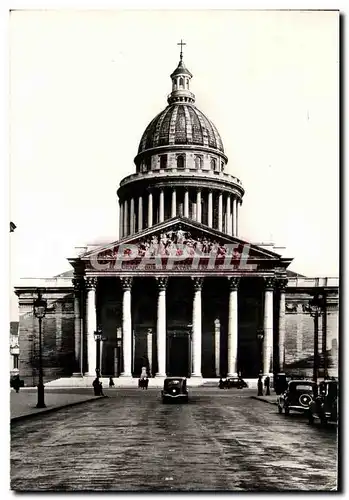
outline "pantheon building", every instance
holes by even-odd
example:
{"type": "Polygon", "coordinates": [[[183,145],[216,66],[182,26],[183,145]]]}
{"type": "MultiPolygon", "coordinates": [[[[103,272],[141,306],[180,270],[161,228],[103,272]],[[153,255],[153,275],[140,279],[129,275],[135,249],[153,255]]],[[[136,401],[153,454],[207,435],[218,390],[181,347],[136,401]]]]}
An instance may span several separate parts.
{"type": "Polygon", "coordinates": [[[117,190],[119,209],[119,234],[110,244],[101,246],[92,245],[77,249],[76,255],[69,259],[73,271],[45,280],[28,280],[16,287],[19,303],[19,373],[27,385],[36,384],[38,364],[38,321],[33,315],[33,303],[39,286],[48,302],[43,325],[43,355],[45,380],[95,377],[98,367],[103,377],[139,377],[142,366],[147,366],[150,376],[161,378],[167,375],[180,375],[199,380],[239,374],[246,379],[257,379],[259,372],[268,375],[281,371],[299,374],[311,374],[315,356],[319,366],[319,373],[337,374],[338,326],[338,278],[309,278],[287,270],[293,259],[283,256],[274,245],[257,244],[239,239],[239,212],[245,193],[242,181],[228,172],[228,161],[218,129],[197,106],[191,85],[192,75],[185,65],[181,51],[179,63],[171,75],[172,90],[167,99],[167,105],[147,126],[140,140],[133,173],[122,179],[117,190]],[[323,300],[317,331],[318,349],[314,352],[314,319],[308,307],[309,299],[320,296],[323,300]]]}

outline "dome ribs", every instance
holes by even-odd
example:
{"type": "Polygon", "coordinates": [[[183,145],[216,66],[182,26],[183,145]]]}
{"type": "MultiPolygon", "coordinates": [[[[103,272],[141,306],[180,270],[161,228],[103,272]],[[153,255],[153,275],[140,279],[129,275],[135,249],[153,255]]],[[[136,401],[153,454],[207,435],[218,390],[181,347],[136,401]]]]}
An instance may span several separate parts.
{"type": "Polygon", "coordinates": [[[199,110],[194,105],[185,103],[175,103],[169,105],[150,122],[143,135],[139,145],[138,154],[151,149],[163,146],[169,146],[177,144],[184,145],[186,144],[191,145],[195,144],[224,152],[223,144],[219,134],[214,124],[199,110]]]}
{"type": "Polygon", "coordinates": [[[205,117],[206,119],[206,124],[208,135],[209,146],[217,149],[217,143],[214,131],[210,121],[205,117]]]}
{"type": "Polygon", "coordinates": [[[203,139],[202,128],[199,120],[196,113],[194,111],[193,107],[189,106],[187,110],[190,116],[191,122],[192,134],[192,142],[195,144],[202,145],[204,144],[203,139]]]}
{"type": "Polygon", "coordinates": [[[190,116],[188,108],[190,108],[187,106],[183,106],[184,111],[185,115],[186,125],[186,130],[187,142],[191,145],[193,141],[192,136],[192,128],[190,116]]]}
{"type": "Polygon", "coordinates": [[[170,112],[171,106],[168,106],[164,111],[158,115],[158,119],[156,125],[153,142],[153,146],[155,147],[159,145],[160,141],[160,133],[163,122],[167,112],[170,112]]]}
{"type": "Polygon", "coordinates": [[[196,113],[198,119],[200,123],[202,134],[203,141],[203,145],[209,147],[209,143],[207,129],[205,121],[205,117],[198,109],[196,113]]]}
{"type": "Polygon", "coordinates": [[[223,152],[224,152],[224,149],[222,141],[217,129],[214,124],[213,122],[210,122],[216,138],[217,148],[218,149],[223,152]]]}
{"type": "Polygon", "coordinates": [[[178,110],[177,117],[175,124],[174,134],[174,143],[177,144],[187,144],[186,123],[184,108],[183,106],[178,106],[178,110]]]}
{"type": "Polygon", "coordinates": [[[170,121],[172,116],[173,106],[170,106],[167,111],[163,119],[160,127],[159,138],[158,146],[164,145],[168,145],[169,143],[169,137],[170,121]]]}
{"type": "Polygon", "coordinates": [[[180,107],[178,106],[174,106],[173,109],[172,115],[169,126],[169,144],[175,144],[176,140],[177,121],[179,113],[180,107]]]}

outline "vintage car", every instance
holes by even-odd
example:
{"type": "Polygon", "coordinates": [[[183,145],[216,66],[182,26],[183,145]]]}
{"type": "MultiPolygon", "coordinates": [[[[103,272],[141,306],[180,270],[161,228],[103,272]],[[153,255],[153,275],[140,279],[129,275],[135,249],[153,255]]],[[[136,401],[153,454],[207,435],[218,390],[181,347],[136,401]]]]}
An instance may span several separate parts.
{"type": "Polygon", "coordinates": [[[307,412],[311,403],[317,397],[317,384],[310,380],[291,380],[288,384],[287,390],[277,397],[278,412],[280,413],[284,412],[287,416],[291,410],[299,412],[307,412]]]}
{"type": "Polygon", "coordinates": [[[241,378],[239,377],[229,377],[225,379],[220,379],[219,384],[219,388],[221,389],[236,388],[240,389],[248,387],[247,383],[241,378]]]}
{"type": "Polygon", "coordinates": [[[338,382],[334,380],[325,380],[319,384],[318,396],[311,403],[308,412],[308,419],[310,424],[313,424],[315,419],[318,419],[322,425],[326,425],[328,423],[336,423],[338,419],[338,382]]]}
{"type": "Polygon", "coordinates": [[[183,377],[169,377],[164,380],[163,390],[161,392],[162,402],[164,403],[175,400],[179,401],[188,402],[187,378],[183,377]]]}

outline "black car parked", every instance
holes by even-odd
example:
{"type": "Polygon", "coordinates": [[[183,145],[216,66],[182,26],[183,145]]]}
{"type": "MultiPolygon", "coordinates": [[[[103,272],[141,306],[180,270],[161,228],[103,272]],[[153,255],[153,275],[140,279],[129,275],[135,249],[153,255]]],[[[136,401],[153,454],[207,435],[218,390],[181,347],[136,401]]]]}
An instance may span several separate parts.
{"type": "Polygon", "coordinates": [[[308,412],[308,419],[310,424],[313,424],[316,419],[320,421],[322,425],[326,425],[328,423],[336,423],[338,420],[338,382],[333,380],[325,380],[319,384],[319,395],[311,403],[308,412]]]}
{"type": "Polygon", "coordinates": [[[284,411],[285,415],[289,415],[290,411],[291,410],[299,412],[304,412],[308,411],[310,404],[317,396],[317,384],[310,380],[291,380],[288,384],[287,388],[277,399],[278,410],[280,414],[284,411]]]}
{"type": "Polygon", "coordinates": [[[240,389],[249,387],[248,386],[248,384],[240,377],[229,377],[225,379],[220,379],[219,384],[219,388],[222,389],[236,388],[240,389]]]}

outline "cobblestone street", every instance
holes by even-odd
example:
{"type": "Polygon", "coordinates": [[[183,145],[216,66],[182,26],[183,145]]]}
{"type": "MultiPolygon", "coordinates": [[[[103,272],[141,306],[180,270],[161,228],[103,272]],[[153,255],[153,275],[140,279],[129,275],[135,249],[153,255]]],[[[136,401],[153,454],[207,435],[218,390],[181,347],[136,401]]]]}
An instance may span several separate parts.
{"type": "Polygon", "coordinates": [[[108,398],[61,410],[11,425],[11,488],[18,491],[77,490],[123,490],[130,491],[203,490],[267,491],[288,490],[336,490],[336,472],[337,441],[336,428],[310,427],[303,415],[292,414],[288,417],[278,414],[276,406],[251,399],[252,391],[220,391],[215,388],[200,388],[191,390],[189,404],[161,404],[159,390],[106,390],[108,398]]]}

